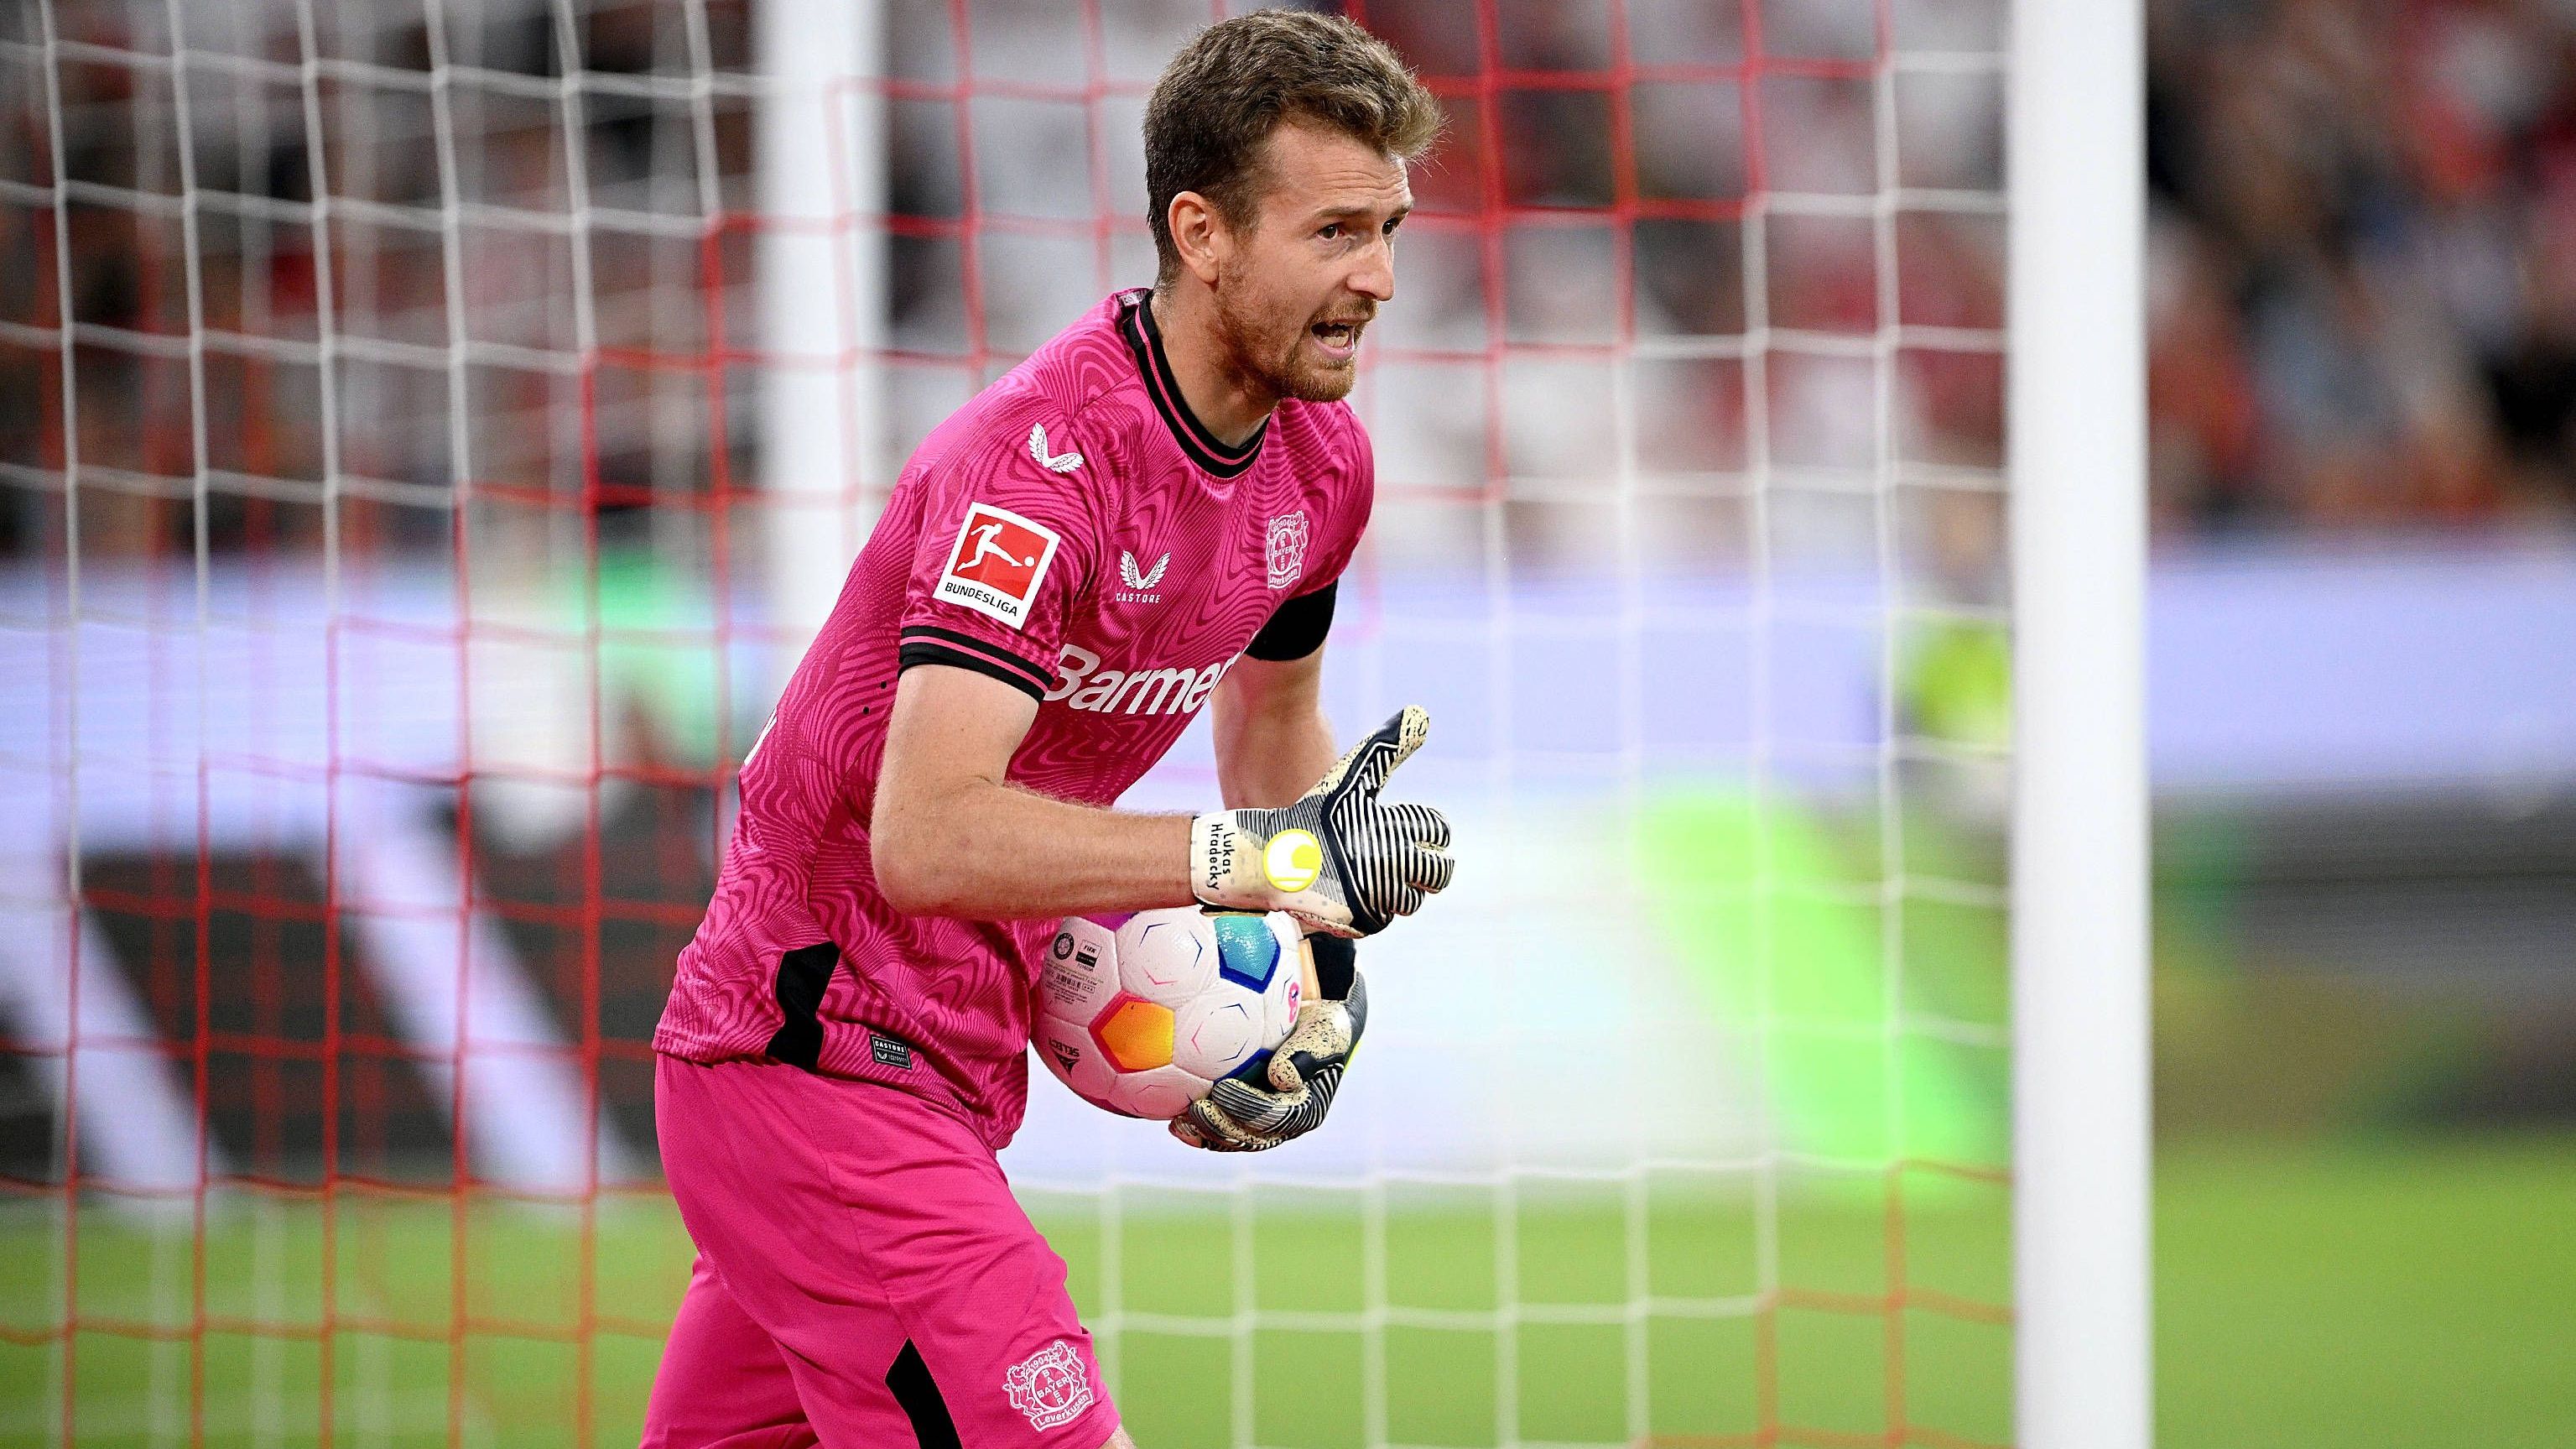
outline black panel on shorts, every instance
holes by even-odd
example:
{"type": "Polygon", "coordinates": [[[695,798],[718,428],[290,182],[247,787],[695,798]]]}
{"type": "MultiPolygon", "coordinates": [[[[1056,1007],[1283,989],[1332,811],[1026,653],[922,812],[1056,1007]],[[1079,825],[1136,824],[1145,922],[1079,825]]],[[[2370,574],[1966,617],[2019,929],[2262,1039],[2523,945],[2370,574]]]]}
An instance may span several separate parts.
{"type": "Polygon", "coordinates": [[[792,950],[782,956],[773,990],[785,1020],[766,1046],[767,1054],[777,1061],[811,1071],[817,1064],[824,1034],[817,1013],[840,953],[836,944],[828,941],[792,950]]]}
{"type": "Polygon", "coordinates": [[[908,1339],[883,1380],[912,1423],[919,1449],[961,1449],[960,1439],[944,1400],[915,1344],[908,1339]]]}
{"type": "Polygon", "coordinates": [[[1334,614],[1338,580],[1310,593],[1290,598],[1278,607],[1244,652],[1252,658],[1274,662],[1302,659],[1314,653],[1324,642],[1334,614]]]}

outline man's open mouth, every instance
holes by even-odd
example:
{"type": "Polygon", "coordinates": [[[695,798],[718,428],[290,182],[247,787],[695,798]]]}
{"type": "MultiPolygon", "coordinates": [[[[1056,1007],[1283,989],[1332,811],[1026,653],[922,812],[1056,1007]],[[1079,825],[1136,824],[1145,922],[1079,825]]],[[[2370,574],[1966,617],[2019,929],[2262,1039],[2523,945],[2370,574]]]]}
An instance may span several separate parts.
{"type": "Polygon", "coordinates": [[[1329,350],[1342,351],[1354,347],[1363,323],[1349,321],[1317,323],[1309,329],[1329,350]]]}

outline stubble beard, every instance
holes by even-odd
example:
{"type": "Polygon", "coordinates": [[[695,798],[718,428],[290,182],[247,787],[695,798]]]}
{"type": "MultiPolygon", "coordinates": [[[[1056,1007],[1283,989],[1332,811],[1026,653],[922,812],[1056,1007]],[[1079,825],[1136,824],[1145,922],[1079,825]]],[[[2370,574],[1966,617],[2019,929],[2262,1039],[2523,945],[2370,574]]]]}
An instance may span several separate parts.
{"type": "Polygon", "coordinates": [[[1346,397],[1355,383],[1356,366],[1306,365],[1300,352],[1308,331],[1304,320],[1286,329],[1284,337],[1269,336],[1257,323],[1230,306],[1220,304],[1218,311],[1220,329],[1232,366],[1239,376],[1274,400],[1291,398],[1308,403],[1329,403],[1346,397]]]}
{"type": "Polygon", "coordinates": [[[1287,395],[1312,403],[1327,403],[1342,400],[1352,390],[1356,379],[1356,365],[1319,365],[1309,368],[1297,367],[1297,343],[1292,342],[1289,369],[1291,384],[1287,395]]]}

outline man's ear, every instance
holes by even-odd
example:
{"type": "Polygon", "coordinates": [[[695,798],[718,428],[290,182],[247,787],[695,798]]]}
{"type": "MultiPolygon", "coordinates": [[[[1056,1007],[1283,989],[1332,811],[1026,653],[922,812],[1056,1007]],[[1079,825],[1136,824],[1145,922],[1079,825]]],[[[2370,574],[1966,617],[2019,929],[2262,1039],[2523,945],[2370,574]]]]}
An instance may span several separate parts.
{"type": "Polygon", "coordinates": [[[1199,193],[1184,190],[1175,195],[1167,210],[1166,223],[1182,266],[1205,285],[1215,286],[1221,273],[1223,260],[1231,240],[1211,203],[1199,193]]]}

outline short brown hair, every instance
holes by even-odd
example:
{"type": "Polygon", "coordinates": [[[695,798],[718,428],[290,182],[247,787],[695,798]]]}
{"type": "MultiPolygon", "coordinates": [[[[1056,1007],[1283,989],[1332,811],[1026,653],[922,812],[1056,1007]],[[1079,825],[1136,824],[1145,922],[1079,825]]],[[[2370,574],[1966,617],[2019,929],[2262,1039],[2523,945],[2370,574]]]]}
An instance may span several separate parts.
{"type": "Polygon", "coordinates": [[[1428,150],[1442,129],[1438,102],[1386,44],[1341,16],[1289,10],[1261,10],[1217,22],[1195,37],[1170,61],[1150,97],[1144,122],[1150,228],[1158,250],[1158,281],[1172,278],[1180,260],[1168,226],[1169,204],[1183,191],[1201,194],[1229,227],[1243,227],[1257,216],[1262,148],[1276,124],[1301,120],[1340,131],[1404,161],[1412,161],[1428,150]]]}

